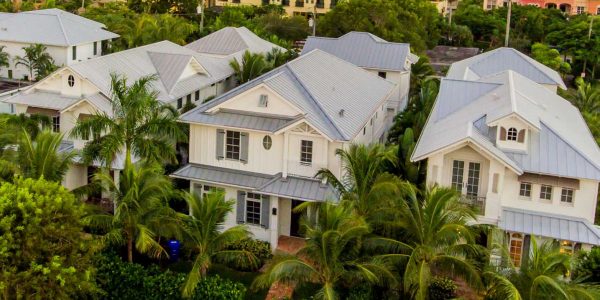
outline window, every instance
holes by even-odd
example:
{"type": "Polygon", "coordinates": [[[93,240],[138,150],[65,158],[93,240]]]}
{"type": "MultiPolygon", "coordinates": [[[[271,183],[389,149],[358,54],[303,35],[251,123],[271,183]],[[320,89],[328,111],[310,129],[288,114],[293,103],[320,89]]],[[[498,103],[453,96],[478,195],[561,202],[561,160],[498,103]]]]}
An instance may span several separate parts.
{"type": "Polygon", "coordinates": [[[378,72],[378,76],[382,78],[386,79],[387,75],[387,73],[385,72],[378,72]]]}
{"type": "Polygon", "coordinates": [[[517,141],[517,137],[518,133],[516,129],[517,128],[512,127],[508,129],[507,140],[512,141],[517,141]]]}
{"type": "Polygon", "coordinates": [[[195,92],[195,101],[199,101],[200,97],[200,92],[199,90],[195,92]]]}
{"type": "Polygon", "coordinates": [[[552,186],[547,185],[543,185],[541,186],[540,195],[540,199],[547,200],[552,200],[552,186]]]}
{"type": "Polygon", "coordinates": [[[253,193],[246,193],[246,223],[260,225],[261,209],[261,195],[253,193]]]}
{"type": "Polygon", "coordinates": [[[237,131],[227,131],[226,134],[226,158],[229,159],[239,160],[240,158],[240,149],[241,133],[237,131]]]}
{"type": "Polygon", "coordinates": [[[564,240],[560,242],[560,253],[573,254],[574,250],[574,243],[570,241],[564,240]]]}
{"type": "Polygon", "coordinates": [[[94,56],[97,55],[97,42],[94,42],[93,45],[93,54],[94,56]]]}
{"type": "Polygon", "coordinates": [[[268,105],[268,95],[264,94],[262,94],[261,96],[260,94],[259,102],[258,106],[261,107],[267,107],[268,105]]]}
{"type": "Polygon", "coordinates": [[[453,163],[452,175],[451,184],[452,188],[459,192],[462,192],[463,183],[464,169],[464,161],[454,160],[453,163]]]}
{"type": "Polygon", "coordinates": [[[563,203],[572,204],[573,202],[573,198],[574,190],[569,188],[562,188],[561,195],[561,202],[563,203]]]}
{"type": "Polygon", "coordinates": [[[177,99],[177,109],[181,109],[182,107],[182,98],[178,98],[180,99],[177,99]]]}
{"type": "Polygon", "coordinates": [[[11,79],[13,78],[13,70],[8,70],[8,78],[11,79]]]}
{"type": "Polygon", "coordinates": [[[597,7],[596,14],[596,15],[600,15],[600,7],[597,7]]]}
{"type": "Polygon", "coordinates": [[[187,94],[186,104],[191,104],[192,96],[190,93],[188,96],[187,94]]]}
{"type": "Polygon", "coordinates": [[[366,133],[366,125],[363,129],[363,135],[367,134],[366,133]]]}
{"type": "Polygon", "coordinates": [[[583,6],[577,6],[576,9],[577,14],[583,14],[585,11],[585,7],[583,6]]]}
{"type": "Polygon", "coordinates": [[[77,58],[77,48],[76,46],[72,46],[72,60],[76,60],[77,58]]]}
{"type": "Polygon", "coordinates": [[[271,148],[272,144],[272,138],[270,136],[266,135],[263,139],[263,145],[264,149],[269,150],[271,148]]]}
{"type": "Polygon", "coordinates": [[[300,160],[301,164],[305,165],[309,165],[312,163],[313,143],[312,141],[305,140],[301,140],[301,156],[300,160]]]}
{"type": "Polygon", "coordinates": [[[215,192],[224,192],[224,189],[213,186],[208,185],[204,185],[200,188],[202,189],[196,192],[201,192],[201,198],[204,199],[208,195],[215,192]]]}
{"type": "Polygon", "coordinates": [[[520,190],[519,195],[523,197],[530,198],[531,196],[531,189],[532,187],[531,183],[527,182],[521,182],[520,185],[520,190]]]}
{"type": "Polygon", "coordinates": [[[523,246],[523,237],[522,235],[517,233],[513,233],[510,238],[509,253],[511,259],[515,267],[520,267],[521,263],[523,246]]]}
{"type": "Polygon", "coordinates": [[[67,80],[69,87],[73,87],[75,83],[75,80],[73,75],[69,75],[67,80]]]}
{"type": "Polygon", "coordinates": [[[52,119],[52,128],[53,132],[57,132],[56,133],[60,132],[60,116],[53,116],[52,119]]]}

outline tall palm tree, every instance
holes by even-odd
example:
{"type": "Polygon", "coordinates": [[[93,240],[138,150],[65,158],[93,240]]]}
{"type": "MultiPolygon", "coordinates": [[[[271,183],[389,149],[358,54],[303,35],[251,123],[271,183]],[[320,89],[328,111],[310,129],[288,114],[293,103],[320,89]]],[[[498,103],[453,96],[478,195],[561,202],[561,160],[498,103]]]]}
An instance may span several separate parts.
{"type": "Polygon", "coordinates": [[[9,55],[5,50],[6,46],[0,46],[0,67],[9,67],[9,60],[10,56],[9,55]]]}
{"type": "Polygon", "coordinates": [[[84,155],[88,160],[99,159],[105,165],[110,165],[118,153],[125,151],[125,164],[130,165],[134,156],[152,161],[175,161],[175,143],[183,138],[183,133],[177,123],[178,112],[170,105],[160,103],[156,97],[156,92],[150,90],[149,84],[154,80],[156,76],[148,76],[140,78],[129,86],[126,78],[115,74],[111,74],[112,106],[112,116],[100,111],[85,120],[80,120],[72,130],[71,135],[86,139],[93,136],[92,141],[85,146],[84,155]]]}
{"type": "Polygon", "coordinates": [[[47,75],[53,71],[57,68],[55,64],[53,59],[47,51],[47,47],[41,44],[34,44],[21,48],[25,51],[25,56],[15,56],[15,62],[16,60],[15,66],[22,65],[28,69],[30,77],[29,76],[30,80],[38,79],[43,77],[47,75]],[[36,75],[34,76],[34,70],[36,75]]]}
{"type": "Polygon", "coordinates": [[[208,270],[213,262],[233,263],[242,266],[248,266],[257,267],[259,259],[251,252],[244,250],[229,250],[228,247],[237,241],[249,237],[250,234],[246,227],[241,225],[231,227],[225,230],[223,228],[226,217],[233,209],[235,201],[229,200],[225,200],[223,192],[207,193],[203,200],[196,194],[185,193],[184,196],[188,203],[190,208],[191,216],[185,218],[184,225],[184,238],[185,242],[194,252],[196,256],[193,263],[192,269],[188,275],[184,286],[183,293],[186,297],[193,295],[195,288],[200,280],[206,276],[208,270]]]}
{"type": "Polygon", "coordinates": [[[600,290],[599,286],[580,284],[574,281],[569,281],[567,275],[571,271],[572,258],[569,254],[561,253],[559,247],[551,241],[547,241],[539,245],[533,236],[531,242],[532,247],[527,259],[523,263],[519,270],[512,266],[500,272],[489,271],[484,273],[490,284],[487,290],[487,299],[508,299],[513,300],[528,299],[591,299],[600,299],[600,290]]]}
{"type": "Polygon", "coordinates": [[[402,240],[394,240],[390,238],[379,238],[374,242],[388,253],[385,257],[391,261],[402,263],[405,267],[402,274],[404,291],[410,294],[413,299],[423,300],[428,299],[428,289],[432,278],[436,275],[457,276],[476,287],[480,285],[479,273],[475,266],[468,260],[467,256],[479,253],[480,247],[474,244],[473,230],[468,224],[476,219],[473,211],[459,202],[459,197],[455,191],[445,188],[434,187],[426,190],[421,198],[415,188],[409,188],[405,190],[405,196],[396,203],[396,236],[402,240]]]}
{"type": "Polygon", "coordinates": [[[346,150],[340,149],[336,149],[336,155],[340,157],[343,168],[342,174],[342,178],[338,179],[330,170],[326,169],[319,170],[315,177],[329,181],[341,194],[341,199],[346,203],[352,206],[354,210],[359,216],[364,217],[370,222],[376,219],[376,212],[387,209],[384,201],[389,200],[398,193],[400,185],[396,177],[384,172],[387,164],[396,165],[398,159],[396,155],[396,146],[386,147],[380,144],[363,145],[353,144],[346,150]]]}
{"type": "Polygon", "coordinates": [[[231,62],[230,60],[230,65],[236,75],[237,79],[240,84],[247,82],[261,75],[269,70],[269,65],[266,61],[264,55],[259,53],[250,53],[249,51],[245,51],[242,57],[241,64],[235,57],[231,62]]]}
{"type": "Polygon", "coordinates": [[[104,229],[108,233],[103,237],[106,242],[127,246],[127,255],[129,263],[133,261],[133,247],[139,252],[154,257],[160,257],[167,254],[156,238],[162,236],[179,236],[179,219],[177,213],[168,206],[168,199],[173,193],[171,182],[168,177],[164,175],[161,167],[155,164],[130,164],[125,167],[117,182],[109,172],[99,172],[94,175],[94,180],[98,182],[110,193],[112,198],[116,203],[116,208],[114,214],[102,214],[90,215],[87,220],[92,225],[104,229]]]}
{"type": "Polygon", "coordinates": [[[411,66],[411,79],[410,86],[411,84],[410,91],[419,91],[423,83],[432,77],[435,73],[429,62],[428,58],[422,55],[417,62],[411,66]]]}
{"type": "Polygon", "coordinates": [[[155,18],[147,14],[143,14],[136,18],[128,18],[124,20],[114,30],[121,35],[121,40],[125,41],[126,47],[128,49],[144,45],[152,42],[152,36],[159,28],[158,24],[155,18]]]}
{"type": "Polygon", "coordinates": [[[186,19],[168,14],[162,14],[158,15],[158,19],[157,23],[158,27],[157,30],[153,31],[153,37],[154,41],[168,40],[177,44],[182,45],[186,43],[186,40],[189,35],[196,31],[197,28],[186,20],[186,19]]]}
{"type": "Polygon", "coordinates": [[[600,89],[593,85],[582,80],[577,80],[577,92],[572,102],[581,112],[596,113],[600,112],[600,89]]]}
{"type": "Polygon", "coordinates": [[[393,275],[389,268],[377,256],[369,257],[361,257],[362,244],[368,233],[369,229],[364,219],[353,214],[351,208],[330,203],[324,203],[319,206],[317,221],[311,225],[305,218],[302,225],[306,230],[306,245],[295,255],[278,255],[269,263],[266,271],[255,280],[253,286],[258,288],[267,287],[276,282],[301,284],[310,283],[318,285],[320,289],[315,293],[315,299],[339,299],[338,290],[343,289],[348,289],[354,284],[368,283],[373,284],[381,284],[388,280],[393,280],[393,275]]]}

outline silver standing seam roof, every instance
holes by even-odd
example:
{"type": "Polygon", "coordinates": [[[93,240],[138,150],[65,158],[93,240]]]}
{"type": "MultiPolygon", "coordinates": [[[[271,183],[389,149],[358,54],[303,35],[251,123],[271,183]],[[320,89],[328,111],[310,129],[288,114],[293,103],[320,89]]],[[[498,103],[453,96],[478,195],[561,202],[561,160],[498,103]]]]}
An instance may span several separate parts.
{"type": "Polygon", "coordinates": [[[503,71],[510,70],[517,72],[535,82],[542,84],[556,85],[566,90],[566,86],[558,72],[542,64],[528,56],[512,48],[502,47],[497,49],[453,63],[447,73],[446,78],[450,79],[467,80],[477,80],[503,71]]]}
{"type": "Polygon", "coordinates": [[[540,236],[563,240],[567,240],[585,244],[600,245],[600,230],[588,221],[582,218],[571,217],[563,215],[559,215],[539,212],[505,207],[502,212],[502,216],[498,225],[502,229],[508,231],[520,232],[536,236],[540,236]]]}
{"type": "Polygon", "coordinates": [[[323,184],[320,180],[312,178],[289,175],[284,179],[281,173],[270,175],[197,164],[189,164],[172,173],[171,177],[205,182],[211,184],[217,184],[247,189],[257,193],[306,201],[335,201],[339,200],[338,194],[332,186],[328,184],[323,184]]]}
{"type": "Polygon", "coordinates": [[[446,147],[465,142],[471,142],[484,149],[509,166],[518,174],[526,172],[572,178],[580,178],[600,180],[600,151],[583,118],[577,108],[568,101],[528,78],[513,71],[506,71],[475,81],[469,81],[449,79],[442,79],[438,96],[426,125],[419,139],[411,160],[416,161],[424,159],[433,153],[446,147]],[[528,141],[528,153],[517,152],[499,148],[495,146],[495,134],[489,134],[497,129],[493,122],[508,116],[516,116],[532,127],[528,141]]]}
{"type": "Polygon", "coordinates": [[[0,41],[5,41],[25,43],[37,43],[45,45],[68,47],[91,42],[113,39],[120,36],[107,30],[103,24],[62,10],[53,8],[51,9],[38,10],[16,13],[0,13],[0,41]]]}
{"type": "Polygon", "coordinates": [[[312,37],[308,37],[300,55],[306,54],[317,48],[318,49],[327,52],[356,65],[363,68],[396,71],[407,71],[407,60],[411,64],[416,62],[419,58],[410,53],[410,45],[405,43],[395,43],[386,41],[372,34],[365,32],[350,32],[338,38],[312,37]]]}
{"type": "MultiPolygon", "coordinates": [[[[266,85],[302,111],[302,115],[308,122],[333,140],[350,141],[357,135],[375,112],[392,94],[394,90],[394,84],[381,78],[374,74],[320,50],[314,50],[290,62],[228,92],[182,115],[179,120],[189,123],[215,124],[207,121],[210,109],[261,84],[266,85]],[[343,108],[344,114],[339,113],[343,108]]],[[[249,123],[255,121],[248,117],[248,122],[240,124],[233,121],[227,124],[218,124],[250,129],[249,123]]],[[[276,126],[271,125],[266,129],[272,131],[276,126]]]]}
{"type": "Polygon", "coordinates": [[[253,53],[265,53],[269,52],[274,48],[284,51],[286,50],[284,48],[262,39],[245,27],[225,27],[185,46],[185,47],[201,53],[217,55],[232,55],[237,53],[244,52],[247,50],[253,53]]]}

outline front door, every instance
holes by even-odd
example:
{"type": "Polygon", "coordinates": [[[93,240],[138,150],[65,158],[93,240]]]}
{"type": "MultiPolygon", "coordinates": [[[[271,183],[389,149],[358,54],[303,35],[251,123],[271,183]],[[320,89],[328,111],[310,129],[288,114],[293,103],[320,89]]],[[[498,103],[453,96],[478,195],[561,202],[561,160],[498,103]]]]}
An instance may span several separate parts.
{"type": "Polygon", "coordinates": [[[473,197],[479,196],[480,182],[481,164],[477,162],[470,162],[459,160],[454,160],[453,162],[451,187],[460,192],[461,194],[473,197]]]}
{"type": "Polygon", "coordinates": [[[303,213],[301,212],[295,212],[294,209],[295,208],[299,205],[303,203],[305,201],[296,200],[292,200],[291,204],[290,231],[290,236],[301,237],[300,230],[300,219],[303,213]]]}

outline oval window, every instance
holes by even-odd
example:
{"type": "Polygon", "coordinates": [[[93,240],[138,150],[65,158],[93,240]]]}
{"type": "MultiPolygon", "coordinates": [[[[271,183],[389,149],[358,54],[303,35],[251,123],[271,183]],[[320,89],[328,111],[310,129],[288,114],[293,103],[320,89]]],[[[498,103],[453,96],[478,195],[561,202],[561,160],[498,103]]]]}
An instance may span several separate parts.
{"type": "Polygon", "coordinates": [[[271,148],[272,144],[272,140],[270,136],[265,136],[263,139],[263,147],[267,150],[269,150],[271,148]]]}
{"type": "Polygon", "coordinates": [[[74,77],[73,75],[69,75],[68,78],[68,83],[69,87],[73,87],[75,83],[74,77]]]}

